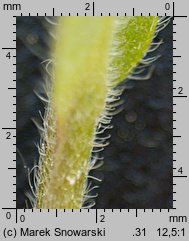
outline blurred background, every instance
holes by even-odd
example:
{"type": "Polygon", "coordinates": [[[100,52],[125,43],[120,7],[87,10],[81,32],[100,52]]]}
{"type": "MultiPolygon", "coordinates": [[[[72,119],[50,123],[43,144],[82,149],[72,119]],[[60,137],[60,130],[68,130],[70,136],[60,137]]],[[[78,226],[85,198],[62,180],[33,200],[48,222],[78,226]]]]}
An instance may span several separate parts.
{"type": "MultiPolygon", "coordinates": [[[[106,147],[102,154],[104,158],[104,164],[99,168],[91,172],[91,174],[103,180],[100,184],[93,181],[93,185],[99,185],[98,196],[95,200],[96,204],[94,208],[162,208],[173,208],[172,178],[173,128],[172,92],[173,88],[172,81],[172,31],[172,20],[167,27],[155,37],[155,42],[164,41],[152,56],[162,55],[153,65],[155,68],[150,79],[146,80],[127,80],[126,89],[121,97],[124,99],[124,110],[114,117],[112,123],[114,128],[105,132],[104,135],[111,134],[111,141],[110,145],[106,147]]],[[[28,179],[28,173],[38,162],[39,156],[37,147],[40,140],[39,132],[33,121],[41,122],[40,114],[43,116],[45,108],[44,103],[36,96],[35,92],[44,95],[43,85],[47,79],[42,62],[50,58],[50,47],[54,37],[53,28],[56,17],[46,19],[42,17],[17,17],[17,208],[31,208],[30,202],[27,197],[31,191],[28,179]]]]}

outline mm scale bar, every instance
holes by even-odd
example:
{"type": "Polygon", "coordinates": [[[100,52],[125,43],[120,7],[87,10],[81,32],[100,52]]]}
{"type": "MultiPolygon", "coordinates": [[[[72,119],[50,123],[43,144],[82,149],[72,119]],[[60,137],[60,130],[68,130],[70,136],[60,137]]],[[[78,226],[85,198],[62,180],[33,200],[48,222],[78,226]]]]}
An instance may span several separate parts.
{"type": "MultiPolygon", "coordinates": [[[[7,228],[11,223],[16,231],[15,239],[18,240],[28,229],[35,230],[36,225],[31,226],[31,222],[30,216],[32,215],[33,219],[38,221],[40,224],[44,224],[50,234],[45,238],[51,240],[55,240],[61,237],[67,237],[71,238],[79,235],[79,232],[83,231],[83,235],[88,237],[89,240],[92,240],[92,236],[100,237],[105,240],[115,240],[118,234],[121,241],[126,239],[131,240],[141,239],[142,240],[160,240],[165,237],[159,233],[159,228],[167,228],[168,238],[175,237],[176,234],[177,240],[187,240],[188,236],[186,231],[187,227],[188,217],[183,214],[179,216],[174,215],[175,210],[168,210],[166,213],[163,209],[158,213],[156,209],[151,211],[146,209],[142,210],[118,210],[95,210],[93,209],[88,212],[88,210],[48,210],[33,209],[21,210],[15,209],[17,210],[4,210],[4,221],[7,228]],[[127,224],[127,228],[125,228],[125,216],[130,220],[127,224]],[[139,235],[137,231],[145,231],[139,235]],[[91,237],[90,230],[93,230],[93,234],[91,237]],[[174,227],[174,234],[172,234],[172,227],[174,227]],[[157,220],[162,224],[158,226],[157,220]],[[146,220],[151,220],[151,222],[146,223],[146,220]],[[75,224],[73,226],[73,220],[75,220],[75,224]],[[87,226],[86,224],[86,220],[88,220],[87,226]],[[119,219],[119,226],[117,222],[119,219]],[[183,239],[179,239],[180,236],[183,239]],[[184,232],[181,230],[184,229],[184,232]]],[[[8,234],[4,228],[3,236],[7,238],[8,234]]],[[[44,225],[39,225],[37,230],[43,230],[44,225]]],[[[30,235],[25,235],[25,239],[30,238],[30,235]]],[[[36,234],[36,238],[40,239],[40,235],[36,234]]]]}
{"type": "MultiPolygon", "coordinates": [[[[175,196],[178,196],[179,187],[178,186],[182,185],[183,179],[185,180],[189,176],[182,174],[187,172],[186,168],[180,160],[184,158],[178,158],[179,153],[177,153],[183,149],[179,148],[178,150],[178,145],[180,148],[180,143],[183,143],[183,137],[180,135],[178,135],[178,130],[181,130],[180,126],[176,128],[176,120],[180,120],[184,116],[179,115],[179,104],[186,103],[187,99],[185,98],[189,97],[183,93],[185,89],[182,86],[178,77],[179,76],[181,71],[180,70],[178,66],[182,63],[182,54],[180,55],[179,49],[180,49],[177,43],[177,39],[178,35],[180,32],[178,28],[178,26],[179,22],[173,17],[173,101],[178,103],[173,103],[173,113],[174,117],[173,122],[173,138],[177,139],[173,141],[177,143],[173,143],[173,196],[173,202],[175,203],[178,198],[179,197],[175,198],[175,196]],[[175,183],[176,180],[181,180],[179,184],[175,183]],[[175,151],[177,147],[178,151],[175,151]],[[177,87],[178,85],[179,83],[179,87],[177,87]]],[[[173,1],[173,6],[175,6],[175,4],[173,1]]],[[[184,78],[185,77],[180,77],[180,78],[184,78]]]]}
{"type": "Polygon", "coordinates": [[[1,49],[2,49],[3,56],[6,56],[7,60],[7,65],[11,71],[8,72],[10,76],[7,80],[7,91],[12,90],[6,95],[10,98],[8,102],[11,102],[12,104],[9,120],[7,121],[6,126],[0,127],[3,131],[3,136],[5,136],[7,143],[8,144],[12,146],[11,149],[10,153],[11,157],[6,162],[8,166],[7,169],[9,171],[8,176],[11,181],[10,183],[12,187],[10,188],[11,190],[11,196],[10,200],[13,204],[13,206],[16,206],[16,175],[12,175],[12,170],[16,171],[16,127],[15,125],[16,119],[16,113],[15,109],[16,105],[16,68],[15,70],[16,64],[16,44],[15,46],[16,33],[15,28],[16,30],[16,19],[12,18],[11,20],[12,24],[11,29],[13,30],[11,34],[11,39],[14,44],[13,46],[6,45],[6,47],[2,47],[1,49]],[[7,122],[11,124],[7,127],[7,122]],[[12,125],[12,123],[14,123],[15,128],[12,125]],[[14,84],[15,83],[13,87],[12,83],[12,80],[14,84]],[[13,168],[12,164],[13,162],[14,166],[13,168]],[[12,181],[12,177],[13,179],[13,183],[11,183],[12,181]]]}
{"type": "MultiPolygon", "coordinates": [[[[94,1],[90,1],[86,2],[78,3],[79,5],[78,7],[76,3],[74,8],[73,6],[68,9],[64,6],[64,8],[60,7],[56,8],[54,6],[50,9],[48,11],[44,11],[44,6],[42,13],[36,12],[36,8],[34,12],[28,11],[30,12],[23,12],[21,6],[14,16],[12,17],[21,16],[171,16],[174,18],[172,19],[179,18],[187,18],[187,15],[177,14],[176,7],[176,5],[174,1],[170,3],[168,2],[163,2],[163,4],[159,5],[154,8],[154,11],[149,12],[143,11],[145,12],[141,12],[142,7],[144,6],[139,7],[140,4],[138,3],[136,4],[138,7],[128,7],[128,3],[125,8],[120,8],[120,11],[115,12],[115,9],[118,9],[119,4],[116,8],[111,9],[111,5],[106,5],[102,6],[102,2],[99,7],[99,3],[94,1]],[[161,7],[159,12],[155,11],[157,10],[160,5],[161,7]],[[79,8],[80,12],[77,12],[79,8]]],[[[31,4],[30,9],[31,11],[33,4],[32,6],[31,4]]],[[[24,3],[21,4],[24,6],[24,3]]],[[[134,5],[134,0],[133,3],[134,5]]],[[[155,6],[150,6],[153,7],[155,6]]],[[[26,9],[25,7],[24,10],[26,9]]]]}

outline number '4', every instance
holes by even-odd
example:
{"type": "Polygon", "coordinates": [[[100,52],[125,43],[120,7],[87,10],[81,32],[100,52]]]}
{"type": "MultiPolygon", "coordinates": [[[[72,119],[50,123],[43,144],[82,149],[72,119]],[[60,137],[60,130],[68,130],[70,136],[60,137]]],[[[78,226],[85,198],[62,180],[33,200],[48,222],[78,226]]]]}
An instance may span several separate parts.
{"type": "Polygon", "coordinates": [[[182,175],[183,172],[183,168],[181,166],[178,170],[178,172],[182,175]]]}
{"type": "Polygon", "coordinates": [[[6,56],[9,60],[11,57],[11,55],[9,51],[6,55],[6,56]]]}

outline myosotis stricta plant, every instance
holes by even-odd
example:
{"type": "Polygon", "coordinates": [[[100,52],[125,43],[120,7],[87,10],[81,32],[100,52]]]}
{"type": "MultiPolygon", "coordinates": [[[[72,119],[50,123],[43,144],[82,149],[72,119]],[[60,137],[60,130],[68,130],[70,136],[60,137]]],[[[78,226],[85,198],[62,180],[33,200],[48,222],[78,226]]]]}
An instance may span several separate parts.
{"type": "MultiPolygon", "coordinates": [[[[96,186],[90,186],[90,178],[98,179],[89,175],[89,171],[102,163],[99,154],[110,141],[110,135],[100,139],[98,135],[104,132],[107,128],[112,128],[111,121],[112,117],[121,110],[121,104],[120,97],[124,89],[124,84],[120,85],[126,78],[143,79],[150,76],[138,76],[142,68],[149,65],[156,60],[158,56],[152,57],[148,59],[144,58],[148,52],[156,49],[160,43],[152,43],[153,39],[161,29],[165,27],[168,21],[168,18],[148,17],[59,17],[56,29],[56,40],[52,46],[53,65],[52,78],[51,83],[47,89],[48,101],[43,123],[43,128],[41,138],[39,166],[35,175],[35,180],[36,190],[35,194],[36,198],[34,206],[38,208],[80,208],[85,207],[86,200],[90,200],[90,191],[96,188],[96,186]]],[[[94,203],[89,203],[88,208],[94,203]]]]}

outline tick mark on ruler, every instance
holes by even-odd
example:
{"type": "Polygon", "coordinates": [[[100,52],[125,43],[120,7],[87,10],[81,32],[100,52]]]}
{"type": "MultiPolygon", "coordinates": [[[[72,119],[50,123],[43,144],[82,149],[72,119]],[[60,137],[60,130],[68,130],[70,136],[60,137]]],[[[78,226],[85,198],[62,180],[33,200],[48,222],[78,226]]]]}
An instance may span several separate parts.
{"type": "Polygon", "coordinates": [[[95,5],[93,1],[93,17],[95,14],[95,5]]]}
{"type": "Polygon", "coordinates": [[[187,98],[187,96],[181,95],[177,96],[172,96],[175,97],[182,97],[187,98]]]}
{"type": "Polygon", "coordinates": [[[12,47],[8,48],[1,48],[4,49],[8,49],[6,50],[15,49],[16,51],[16,48],[10,48],[12,47]]]}
{"type": "Polygon", "coordinates": [[[175,3],[173,1],[173,8],[172,6],[173,10],[173,19],[174,21],[175,9],[175,3]]]}
{"type": "Polygon", "coordinates": [[[180,17],[183,18],[181,17],[186,18],[188,17],[185,15],[177,15],[179,16],[174,16],[174,18],[178,18],[180,17]]]}
{"type": "Polygon", "coordinates": [[[98,209],[96,209],[95,214],[95,222],[98,223],[98,209]]]}
{"type": "Polygon", "coordinates": [[[1,128],[7,130],[13,129],[16,130],[16,126],[15,128],[11,127],[7,128],[1,128]]]}
{"type": "Polygon", "coordinates": [[[181,176],[173,176],[173,178],[181,178],[179,177],[187,178],[187,176],[183,176],[179,175],[181,176]]]}

